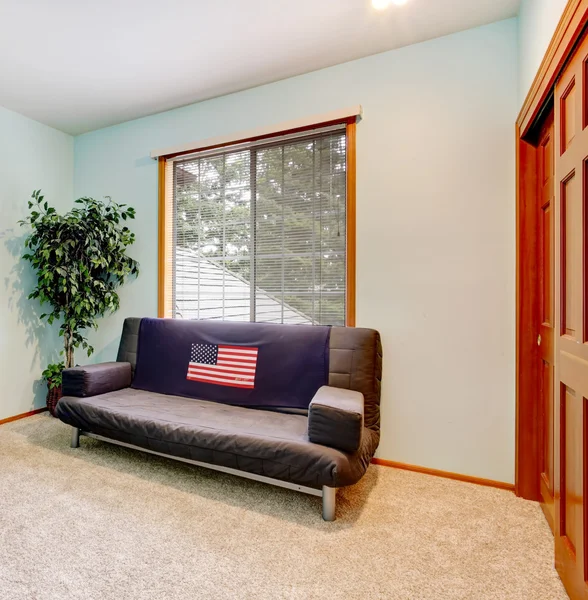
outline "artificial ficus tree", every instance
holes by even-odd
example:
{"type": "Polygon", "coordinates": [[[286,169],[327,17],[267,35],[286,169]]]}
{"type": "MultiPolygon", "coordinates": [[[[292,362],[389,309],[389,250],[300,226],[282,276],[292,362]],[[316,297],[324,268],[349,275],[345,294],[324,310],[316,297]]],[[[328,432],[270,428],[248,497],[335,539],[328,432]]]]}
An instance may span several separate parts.
{"type": "Polygon", "coordinates": [[[135,218],[135,209],[124,204],[117,204],[107,196],[103,202],[87,197],[76,200],[77,206],[62,216],[44,200],[41,190],[35,190],[28,204],[30,212],[29,217],[19,222],[23,226],[30,226],[32,230],[25,240],[26,253],[22,257],[31,263],[37,277],[37,283],[29,298],[39,300],[42,305],[48,305],[51,309],[40,316],[50,324],[56,321],[61,321],[59,332],[64,344],[63,352],[65,369],[74,366],[74,350],[82,346],[90,357],[94,349],[87,341],[87,329],[97,328],[97,319],[119,308],[119,297],[116,291],[126,280],[129,275],[138,275],[138,263],[126,254],[127,247],[134,243],[135,236],[124,223],[135,218]]]}

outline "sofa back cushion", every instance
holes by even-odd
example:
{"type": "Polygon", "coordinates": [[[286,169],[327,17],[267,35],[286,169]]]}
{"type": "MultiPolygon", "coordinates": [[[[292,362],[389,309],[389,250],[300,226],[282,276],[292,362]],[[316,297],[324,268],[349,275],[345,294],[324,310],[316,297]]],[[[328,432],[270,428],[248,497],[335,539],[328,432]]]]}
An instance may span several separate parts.
{"type": "Polygon", "coordinates": [[[364,422],[365,426],[380,434],[380,402],[382,367],[382,347],[379,333],[374,329],[347,327],[332,327],[330,342],[329,373],[329,386],[352,390],[362,393],[364,397],[364,422]]]}
{"type": "Polygon", "coordinates": [[[328,373],[330,327],[262,323],[161,319],[143,318],[140,325],[136,369],[132,387],[151,392],[208,400],[228,404],[252,407],[277,407],[306,409],[319,388],[328,383],[328,373]]]}
{"type": "MultiPolygon", "coordinates": [[[[365,400],[364,415],[365,426],[378,433],[380,428],[380,401],[382,366],[382,347],[379,333],[372,329],[345,327],[332,327],[330,336],[329,371],[328,385],[362,392],[365,400]]],[[[126,318],[124,324],[117,360],[131,363],[134,375],[136,365],[139,331],[141,318],[126,318]]]]}

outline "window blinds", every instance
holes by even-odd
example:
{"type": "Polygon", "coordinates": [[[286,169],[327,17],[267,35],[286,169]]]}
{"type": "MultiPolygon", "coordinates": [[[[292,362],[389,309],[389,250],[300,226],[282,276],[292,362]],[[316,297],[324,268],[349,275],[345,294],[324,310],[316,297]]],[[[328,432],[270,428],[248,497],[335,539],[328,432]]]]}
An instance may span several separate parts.
{"type": "Polygon", "coordinates": [[[256,143],[239,145],[178,158],[173,161],[173,206],[170,217],[173,230],[172,263],[172,313],[175,318],[236,320],[243,321],[344,325],[346,289],[346,144],[345,125],[295,135],[278,137],[256,143]]]}

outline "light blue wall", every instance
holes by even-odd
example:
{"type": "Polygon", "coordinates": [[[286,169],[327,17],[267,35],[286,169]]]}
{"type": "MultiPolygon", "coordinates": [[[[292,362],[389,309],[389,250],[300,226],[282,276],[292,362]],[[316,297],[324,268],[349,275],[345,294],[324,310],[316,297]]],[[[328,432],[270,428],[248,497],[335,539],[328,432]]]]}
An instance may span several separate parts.
{"type": "Polygon", "coordinates": [[[46,387],[40,381],[40,373],[49,361],[57,359],[60,340],[54,329],[39,326],[38,316],[41,312],[37,304],[25,299],[35,284],[31,270],[20,258],[24,250],[22,244],[25,232],[16,223],[27,215],[27,202],[33,190],[42,188],[47,199],[60,209],[70,207],[73,194],[73,137],[55,130],[0,107],[0,290],[0,420],[44,406],[46,387]]]}
{"type": "Polygon", "coordinates": [[[515,242],[515,163],[513,134],[517,108],[517,23],[514,19],[360,60],[76,137],[75,142],[75,195],[108,195],[137,207],[137,243],[131,254],[142,263],[140,279],[122,289],[121,311],[103,322],[93,341],[99,350],[94,360],[114,359],[122,322],[125,316],[155,316],[157,308],[157,165],[149,157],[150,150],[311,116],[357,104],[364,106],[364,117],[357,130],[357,325],[377,328],[382,333],[385,353],[382,405],[382,439],[379,454],[383,458],[504,481],[513,482],[515,414],[514,388],[515,242]]]}
{"type": "Polygon", "coordinates": [[[519,77],[520,81],[519,92],[519,99],[521,106],[534,79],[565,8],[568,0],[522,0],[519,16],[519,77]]]}

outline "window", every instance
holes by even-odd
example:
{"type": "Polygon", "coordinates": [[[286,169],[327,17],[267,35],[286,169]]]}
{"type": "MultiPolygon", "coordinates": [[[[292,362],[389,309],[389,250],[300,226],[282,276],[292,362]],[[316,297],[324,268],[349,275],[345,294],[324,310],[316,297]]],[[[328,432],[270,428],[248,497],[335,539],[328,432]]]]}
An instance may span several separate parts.
{"type": "Polygon", "coordinates": [[[160,316],[187,319],[213,319],[298,324],[351,325],[349,243],[355,237],[349,233],[350,215],[348,125],[344,123],[315,129],[160,159],[162,218],[160,229],[160,316]]]}

